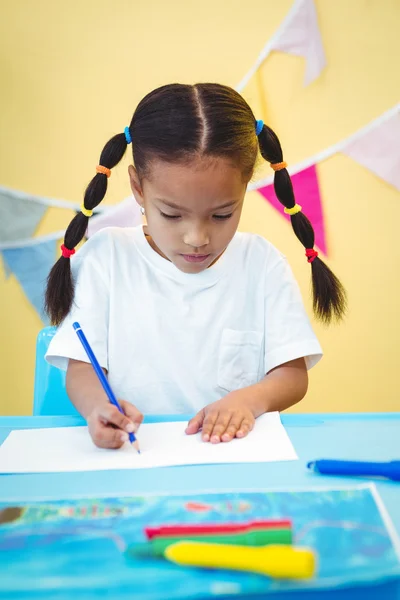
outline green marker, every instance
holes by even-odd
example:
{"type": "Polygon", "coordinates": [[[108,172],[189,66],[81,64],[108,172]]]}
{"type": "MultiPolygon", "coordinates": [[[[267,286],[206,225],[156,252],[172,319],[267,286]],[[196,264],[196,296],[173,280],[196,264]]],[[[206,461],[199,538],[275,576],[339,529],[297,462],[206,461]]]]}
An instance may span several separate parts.
{"type": "Polygon", "coordinates": [[[196,541],[206,543],[212,543],[247,546],[263,546],[271,544],[275,544],[292,545],[292,533],[291,529],[267,529],[265,530],[256,530],[240,533],[206,534],[194,535],[168,536],[158,536],[151,539],[150,542],[154,556],[162,556],[166,548],[172,544],[181,541],[196,541]]]}
{"type": "Polygon", "coordinates": [[[212,543],[247,546],[264,546],[272,544],[291,545],[293,540],[292,537],[292,530],[289,528],[273,528],[262,530],[251,530],[243,533],[201,534],[195,534],[175,536],[160,536],[154,537],[145,543],[131,545],[127,550],[127,555],[133,558],[162,558],[167,547],[177,542],[184,541],[196,541],[206,543],[212,543]]]}

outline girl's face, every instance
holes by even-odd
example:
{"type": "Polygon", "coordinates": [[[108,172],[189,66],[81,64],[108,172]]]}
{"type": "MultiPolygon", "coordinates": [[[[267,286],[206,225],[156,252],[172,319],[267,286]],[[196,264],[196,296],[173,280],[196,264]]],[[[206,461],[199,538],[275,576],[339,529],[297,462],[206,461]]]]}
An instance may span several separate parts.
{"type": "Polygon", "coordinates": [[[129,172],[133,194],[140,205],[145,208],[146,218],[152,246],[160,255],[169,260],[180,270],[187,273],[197,273],[206,269],[218,260],[236,232],[241,214],[247,183],[243,179],[241,171],[226,159],[218,158],[205,158],[187,165],[167,163],[163,161],[153,162],[149,177],[140,182],[135,167],[129,166],[129,172]]]}

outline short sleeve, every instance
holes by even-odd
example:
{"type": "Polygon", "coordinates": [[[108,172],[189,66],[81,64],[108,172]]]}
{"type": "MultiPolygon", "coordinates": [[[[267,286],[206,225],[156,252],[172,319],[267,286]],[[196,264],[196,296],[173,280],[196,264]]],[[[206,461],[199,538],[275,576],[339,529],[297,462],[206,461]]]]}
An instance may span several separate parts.
{"type": "Polygon", "coordinates": [[[322,351],[305,310],[300,291],[290,267],[284,257],[279,254],[278,260],[266,274],[265,291],[265,374],[274,368],[289,361],[304,357],[308,369],[314,366],[322,357],[322,351]]]}
{"type": "Polygon", "coordinates": [[[57,330],[50,344],[45,358],[50,364],[63,370],[67,370],[69,359],[73,359],[85,362],[90,362],[72,326],[75,321],[79,322],[99,363],[103,368],[108,369],[108,351],[109,295],[110,265],[109,260],[110,253],[108,248],[109,238],[106,231],[100,231],[87,241],[71,260],[72,277],[75,283],[75,294],[72,309],[57,330]]]}

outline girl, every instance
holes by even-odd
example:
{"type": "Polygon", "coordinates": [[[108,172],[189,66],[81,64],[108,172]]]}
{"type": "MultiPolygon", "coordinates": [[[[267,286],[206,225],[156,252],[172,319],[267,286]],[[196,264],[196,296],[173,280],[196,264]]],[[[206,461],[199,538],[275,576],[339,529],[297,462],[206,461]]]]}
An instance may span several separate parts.
{"type": "Polygon", "coordinates": [[[202,440],[216,443],[244,437],[252,428],[257,417],[267,411],[281,411],[302,400],[308,385],[307,371],[321,358],[321,350],[305,312],[296,282],[284,257],[262,237],[237,231],[247,185],[253,174],[258,152],[275,170],[275,191],[291,221],[294,232],[303,245],[312,271],[314,312],[324,323],[343,316],[345,308],[344,288],[314,250],[314,229],[296,202],[278,138],[270,128],[256,119],[246,101],[233,89],[218,84],[170,85],[157,88],[140,102],[125,132],[114,136],[103,148],[97,173],[87,187],[82,208],[67,228],[61,256],[49,274],[45,305],[53,323],[60,326],[47,352],[47,361],[67,371],[67,391],[72,402],[86,419],[94,442],[100,447],[117,448],[127,439],[127,433],[138,428],[144,413],[197,413],[187,426],[187,435],[202,431],[202,440]],[[92,211],[104,198],[111,169],[119,163],[131,142],[134,165],[128,167],[131,188],[147,220],[147,227],[104,229],[96,234],[70,259],[85,234],[92,211]],[[97,357],[123,407],[125,416],[109,403],[72,327],[75,320],[80,322],[97,357]]]}

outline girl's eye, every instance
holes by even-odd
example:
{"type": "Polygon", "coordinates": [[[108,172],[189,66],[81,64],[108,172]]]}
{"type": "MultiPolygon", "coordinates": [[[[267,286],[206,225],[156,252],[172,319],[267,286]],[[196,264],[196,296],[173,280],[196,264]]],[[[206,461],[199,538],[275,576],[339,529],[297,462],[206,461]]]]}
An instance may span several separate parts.
{"type": "MultiPolygon", "coordinates": [[[[170,215],[160,211],[161,216],[166,219],[172,220],[176,220],[180,218],[180,215],[170,215]]],[[[231,213],[227,215],[213,215],[213,218],[220,221],[230,219],[233,213],[231,213]]]]}
{"type": "Polygon", "coordinates": [[[218,220],[226,220],[230,218],[231,218],[233,213],[229,213],[231,214],[223,215],[214,215],[214,218],[218,220]]]}
{"type": "Polygon", "coordinates": [[[161,216],[164,218],[172,220],[179,219],[180,217],[176,215],[169,215],[160,211],[161,216]]]}

